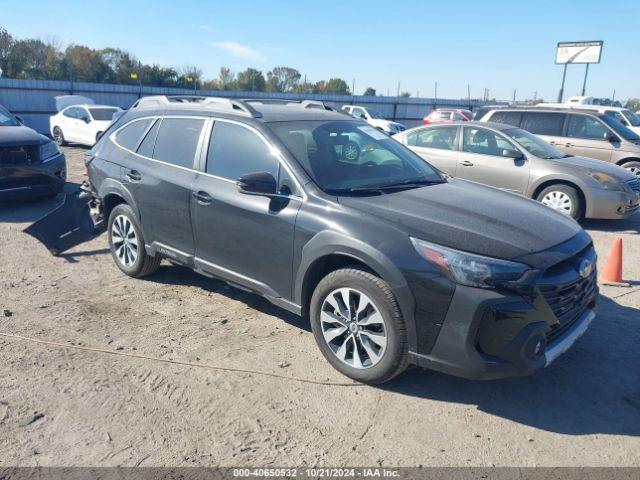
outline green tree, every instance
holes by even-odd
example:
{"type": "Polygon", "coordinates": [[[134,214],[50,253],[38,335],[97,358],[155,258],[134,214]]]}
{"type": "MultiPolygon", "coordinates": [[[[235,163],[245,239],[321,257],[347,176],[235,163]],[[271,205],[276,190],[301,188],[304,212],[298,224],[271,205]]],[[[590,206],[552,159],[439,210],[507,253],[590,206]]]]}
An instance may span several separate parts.
{"type": "Polygon", "coordinates": [[[110,78],[112,72],[109,67],[104,61],[100,52],[85,46],[71,44],[65,51],[63,60],[64,70],[70,74],[74,81],[103,83],[110,78]]]}
{"type": "Polygon", "coordinates": [[[219,86],[221,90],[233,90],[235,85],[235,74],[227,67],[222,66],[220,69],[218,79],[219,86]]]}
{"type": "Polygon", "coordinates": [[[15,41],[12,36],[8,33],[6,29],[0,27],[0,69],[2,69],[2,76],[9,76],[8,71],[9,71],[8,60],[11,51],[14,45],[15,41]]]}
{"type": "Polygon", "coordinates": [[[109,68],[109,80],[118,83],[123,84],[132,83],[136,84],[141,81],[146,81],[142,74],[142,64],[134,56],[127,52],[119,49],[107,48],[100,52],[104,62],[109,68]],[[139,79],[132,79],[130,74],[137,74],[139,79]]]}
{"type": "Polygon", "coordinates": [[[262,72],[252,68],[248,68],[244,71],[237,74],[236,85],[237,90],[242,91],[265,91],[266,86],[266,82],[262,72]]]}
{"type": "Polygon", "coordinates": [[[411,97],[411,93],[405,91],[400,94],[400,97],[404,97],[405,98],[411,97]]]}
{"type": "Polygon", "coordinates": [[[177,83],[179,87],[192,89],[195,87],[196,89],[198,85],[202,85],[202,81],[203,73],[201,69],[196,66],[192,65],[185,65],[181,68],[177,79],[177,83]]]}
{"type": "Polygon", "coordinates": [[[173,87],[177,86],[178,74],[175,69],[160,66],[155,64],[153,65],[145,65],[141,65],[140,80],[143,84],[148,85],[166,87],[173,87]]]}
{"type": "Polygon", "coordinates": [[[269,92],[291,92],[299,83],[301,76],[300,72],[294,68],[286,67],[276,67],[268,72],[267,77],[266,90],[269,92]]]}
{"type": "Polygon", "coordinates": [[[640,99],[636,98],[629,98],[626,104],[626,107],[636,112],[640,111],[640,99]]]}
{"type": "Polygon", "coordinates": [[[366,96],[376,96],[376,89],[369,87],[368,86],[363,95],[366,96]]]}

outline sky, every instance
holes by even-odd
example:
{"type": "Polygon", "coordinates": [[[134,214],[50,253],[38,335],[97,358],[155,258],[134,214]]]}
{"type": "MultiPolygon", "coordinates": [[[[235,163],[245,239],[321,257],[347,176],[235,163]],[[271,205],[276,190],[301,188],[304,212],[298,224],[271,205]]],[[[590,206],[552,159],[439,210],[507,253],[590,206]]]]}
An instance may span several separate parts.
{"type": "MultiPolygon", "coordinates": [[[[254,0],[94,1],[58,0],[54,1],[0,0],[0,25],[16,37],[57,38],[65,46],[73,42],[96,48],[115,47],[129,51],[143,62],[178,67],[189,64],[200,67],[207,78],[216,78],[221,65],[238,72],[252,66],[265,73],[277,65],[297,68],[310,82],[340,76],[351,86],[355,78],[355,94],[361,94],[367,86],[383,94],[395,94],[398,88],[415,96],[433,97],[437,81],[438,98],[466,98],[469,84],[472,97],[481,98],[486,87],[496,99],[512,99],[515,90],[517,99],[544,98],[547,102],[556,100],[562,77],[562,66],[554,64],[557,41],[604,40],[602,63],[590,67],[586,94],[598,97],[611,97],[615,89],[617,100],[640,96],[640,41],[636,22],[640,15],[640,1],[565,0],[507,1],[476,0],[436,1],[319,0],[313,1],[254,0]]],[[[569,65],[564,96],[581,94],[585,65],[569,65]]]]}

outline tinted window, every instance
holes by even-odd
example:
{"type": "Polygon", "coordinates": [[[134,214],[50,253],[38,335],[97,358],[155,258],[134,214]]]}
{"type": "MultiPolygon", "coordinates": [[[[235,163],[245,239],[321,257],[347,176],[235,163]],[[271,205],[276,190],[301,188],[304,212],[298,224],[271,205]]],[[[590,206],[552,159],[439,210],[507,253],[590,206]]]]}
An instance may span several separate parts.
{"type": "Polygon", "coordinates": [[[220,177],[235,181],[245,174],[260,172],[268,172],[277,178],[278,170],[278,161],[269,148],[254,132],[244,127],[235,124],[224,122],[216,122],[213,128],[207,156],[206,172],[220,177]]]}
{"type": "Polygon", "coordinates": [[[63,111],[63,115],[66,116],[70,118],[78,118],[80,117],[79,113],[79,109],[75,107],[71,107],[63,111]]]}
{"type": "Polygon", "coordinates": [[[407,138],[408,144],[417,147],[432,148],[446,150],[454,150],[457,131],[457,127],[440,127],[436,128],[427,128],[418,130],[410,133],[407,138]]]}
{"type": "Polygon", "coordinates": [[[524,112],[522,121],[521,128],[535,134],[539,135],[562,136],[565,114],[549,112],[524,112]]]}
{"type": "Polygon", "coordinates": [[[463,145],[463,151],[465,152],[495,156],[502,156],[502,151],[506,149],[516,149],[511,143],[494,132],[481,128],[464,128],[463,145]]]}
{"type": "Polygon", "coordinates": [[[117,133],[115,139],[118,144],[124,148],[134,151],[147,128],[151,123],[152,119],[143,119],[145,120],[134,121],[123,128],[117,133]]]}
{"type": "Polygon", "coordinates": [[[490,121],[518,127],[520,125],[522,114],[522,112],[504,111],[497,111],[491,116],[490,121]]]}
{"type": "Polygon", "coordinates": [[[153,158],[171,164],[187,168],[193,168],[195,154],[203,125],[205,121],[201,119],[185,118],[164,118],[160,125],[154,149],[153,158]]]}
{"type": "Polygon", "coordinates": [[[435,117],[439,120],[449,120],[451,116],[451,113],[449,112],[438,112],[438,115],[435,117]]]}
{"type": "Polygon", "coordinates": [[[118,110],[114,108],[90,108],[90,112],[93,118],[98,121],[111,121],[113,116],[118,110]]]}
{"type": "Polygon", "coordinates": [[[604,140],[604,136],[608,129],[598,120],[592,117],[581,115],[570,115],[568,125],[567,136],[574,138],[591,139],[604,140]]]}
{"type": "Polygon", "coordinates": [[[157,120],[145,136],[143,140],[138,148],[137,153],[141,155],[149,158],[153,158],[153,152],[156,138],[158,130],[161,122],[157,120]]]}
{"type": "Polygon", "coordinates": [[[9,111],[4,108],[5,107],[0,106],[0,126],[16,126],[19,124],[17,120],[9,111]]]}

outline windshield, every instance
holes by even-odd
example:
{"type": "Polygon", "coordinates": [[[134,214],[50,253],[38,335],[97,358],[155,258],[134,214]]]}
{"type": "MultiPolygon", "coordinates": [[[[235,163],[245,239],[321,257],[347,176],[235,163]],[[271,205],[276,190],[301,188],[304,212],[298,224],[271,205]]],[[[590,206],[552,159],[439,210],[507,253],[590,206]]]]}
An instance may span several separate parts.
{"type": "Polygon", "coordinates": [[[119,110],[115,108],[89,108],[90,113],[94,120],[101,121],[111,121],[114,114],[119,110]]]}
{"type": "Polygon", "coordinates": [[[366,193],[381,193],[404,188],[415,188],[432,183],[441,183],[445,180],[436,170],[418,156],[399,143],[371,126],[356,121],[301,121],[299,122],[279,122],[270,124],[271,128],[318,186],[324,191],[331,194],[366,193]]]}
{"type": "Polygon", "coordinates": [[[630,125],[635,127],[640,126],[640,117],[636,114],[633,112],[629,110],[622,110],[621,112],[630,124],[630,125]]]}
{"type": "Polygon", "coordinates": [[[15,117],[7,110],[4,107],[0,106],[0,126],[19,126],[19,123],[15,117]]]}
{"type": "Polygon", "coordinates": [[[515,128],[513,129],[504,130],[503,132],[526,150],[533,155],[540,158],[549,159],[556,159],[563,158],[568,156],[540,138],[522,129],[515,128]]]}
{"type": "Polygon", "coordinates": [[[634,132],[626,127],[622,125],[617,121],[611,117],[607,115],[603,115],[599,118],[603,121],[613,130],[619,135],[625,139],[629,141],[636,142],[640,141],[640,137],[634,132]]]}

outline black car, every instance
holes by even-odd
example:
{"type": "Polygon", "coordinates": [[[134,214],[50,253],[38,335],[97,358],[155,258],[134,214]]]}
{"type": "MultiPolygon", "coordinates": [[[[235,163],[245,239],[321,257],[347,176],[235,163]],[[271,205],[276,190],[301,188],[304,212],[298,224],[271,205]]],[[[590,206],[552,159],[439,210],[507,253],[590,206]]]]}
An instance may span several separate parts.
{"type": "Polygon", "coordinates": [[[0,105],[0,202],[5,203],[10,200],[43,196],[54,196],[62,191],[66,180],[66,163],[64,154],[59,151],[55,142],[31,129],[23,125],[21,121],[0,105]]]}
{"type": "Polygon", "coordinates": [[[114,123],[90,153],[88,168],[93,207],[105,221],[114,262],[126,274],[137,278],[157,271],[162,257],[261,295],[282,308],[309,317],[316,341],[327,360],[342,373],[358,381],[377,383],[390,380],[410,363],[469,378],[486,379],[529,374],[547,365],[573,344],[593,320],[597,293],[594,250],[590,237],[574,220],[524,197],[466,181],[446,177],[402,145],[362,121],[323,108],[312,102],[284,105],[214,98],[146,97],[114,123]],[[345,154],[345,147],[354,141],[362,148],[356,159],[345,154]]]}

